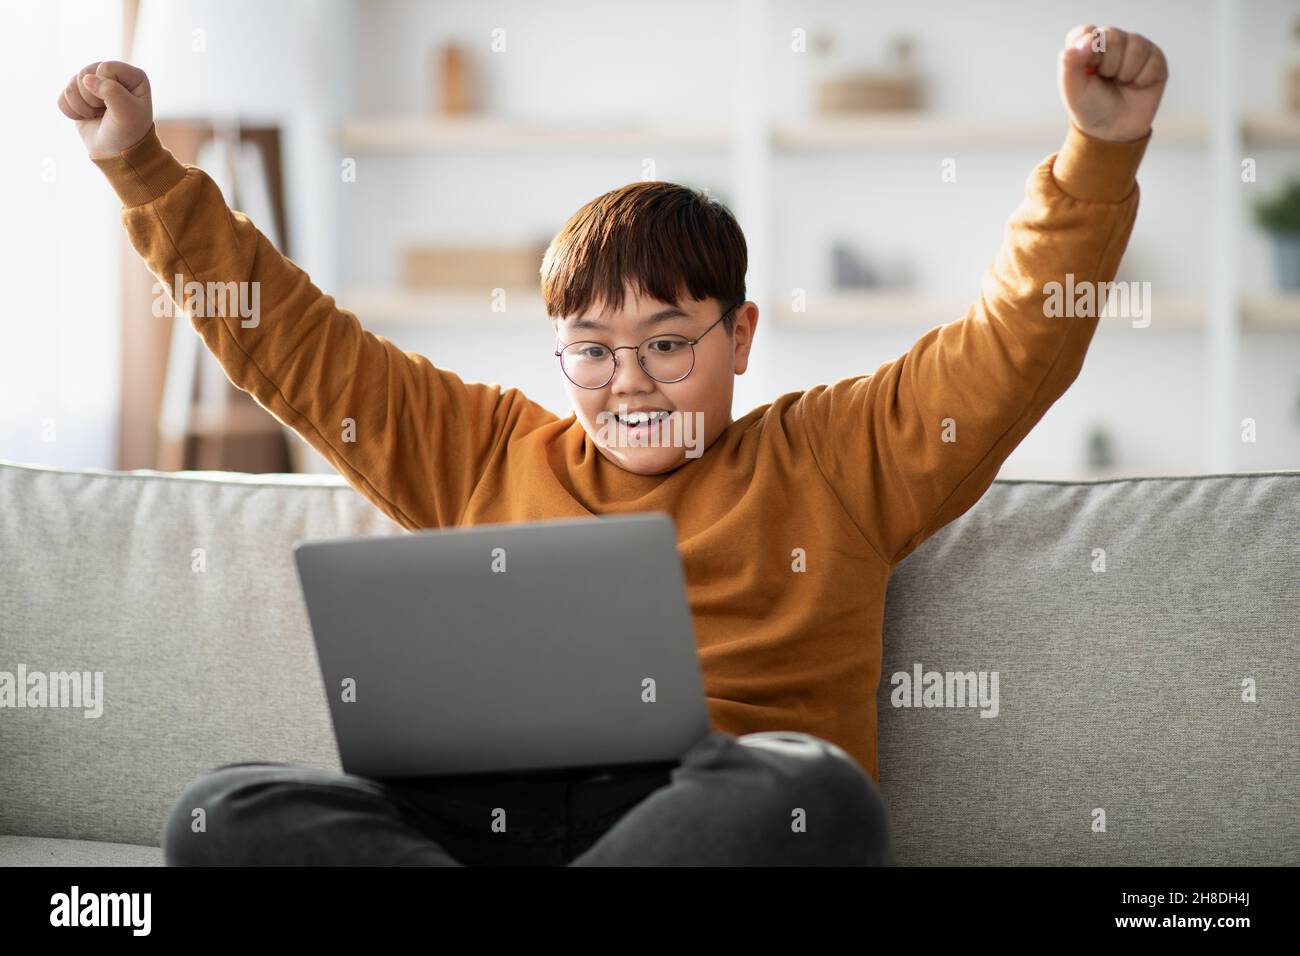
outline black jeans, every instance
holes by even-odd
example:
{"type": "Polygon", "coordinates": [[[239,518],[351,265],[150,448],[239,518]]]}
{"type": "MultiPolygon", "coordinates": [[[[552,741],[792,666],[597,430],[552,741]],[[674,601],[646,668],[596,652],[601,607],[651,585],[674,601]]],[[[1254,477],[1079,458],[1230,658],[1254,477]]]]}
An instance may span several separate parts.
{"type": "Polygon", "coordinates": [[[634,765],[601,772],[578,770],[535,776],[478,775],[381,781],[323,769],[279,763],[231,763],[201,776],[185,790],[169,812],[161,840],[167,865],[375,866],[724,865],[886,865],[892,861],[886,809],[870,776],[841,749],[819,738],[798,732],[769,732],[741,735],[713,732],[690,749],[678,763],[666,766],[634,765]]]}

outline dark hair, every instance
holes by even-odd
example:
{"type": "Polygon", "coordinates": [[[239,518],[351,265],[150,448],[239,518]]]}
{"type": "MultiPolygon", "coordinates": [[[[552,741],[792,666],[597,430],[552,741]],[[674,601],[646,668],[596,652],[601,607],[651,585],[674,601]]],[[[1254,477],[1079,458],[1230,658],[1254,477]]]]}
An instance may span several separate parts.
{"type": "MultiPolygon", "coordinates": [[[[685,292],[696,300],[716,297],[725,309],[744,300],[748,250],[740,226],[725,205],[699,191],[676,183],[650,181],[632,183],[594,198],[574,213],[548,246],[540,270],[542,299],[551,318],[576,316],[599,304],[616,310],[622,308],[626,281],[641,295],[669,303],[680,303],[685,292]]],[[[736,318],[733,311],[723,323],[730,335],[736,318]]]]}

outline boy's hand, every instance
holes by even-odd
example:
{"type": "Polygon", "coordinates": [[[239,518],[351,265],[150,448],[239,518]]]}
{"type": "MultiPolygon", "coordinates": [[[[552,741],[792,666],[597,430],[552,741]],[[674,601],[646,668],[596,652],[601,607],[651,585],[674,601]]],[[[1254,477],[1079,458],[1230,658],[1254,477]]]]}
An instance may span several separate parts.
{"type": "Polygon", "coordinates": [[[140,141],[149,130],[153,122],[151,94],[147,76],[142,70],[121,61],[97,61],[82,68],[69,82],[58,98],[58,106],[63,113],[75,122],[90,157],[94,159],[115,155],[140,141]]]}
{"type": "Polygon", "coordinates": [[[1084,132],[1101,139],[1122,142],[1140,139],[1149,131],[1168,77],[1166,60],[1160,48],[1139,34],[1125,32],[1114,27],[1098,29],[1088,24],[1077,26],[1067,35],[1065,47],[1059,58],[1058,77],[1062,100],[1074,125],[1084,132]]]}

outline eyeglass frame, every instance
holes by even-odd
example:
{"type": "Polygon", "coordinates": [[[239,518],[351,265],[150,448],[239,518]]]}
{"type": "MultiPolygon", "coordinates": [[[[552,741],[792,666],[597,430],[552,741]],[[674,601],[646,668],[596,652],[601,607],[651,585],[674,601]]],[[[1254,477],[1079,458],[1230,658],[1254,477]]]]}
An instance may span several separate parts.
{"type": "MultiPolygon", "coordinates": [[[[729,315],[746,302],[742,298],[721,314],[719,318],[699,335],[693,339],[673,333],[661,333],[649,336],[635,346],[619,346],[610,349],[614,362],[614,366],[609,378],[599,386],[585,386],[574,382],[564,367],[563,352],[573,346],[586,343],[591,340],[581,340],[569,343],[553,353],[560,361],[562,375],[576,387],[588,390],[596,390],[606,388],[617,376],[619,359],[616,352],[625,349],[636,349],[638,356],[638,364],[649,378],[661,384],[675,384],[685,380],[693,372],[696,360],[695,347],[698,342],[729,315]],[[652,376],[639,360],[639,347],[652,340],[675,335],[685,340],[691,348],[692,360],[690,369],[680,378],[667,382],[662,381],[652,376]]],[[[602,343],[593,341],[589,343],[609,348],[602,343]]]]}

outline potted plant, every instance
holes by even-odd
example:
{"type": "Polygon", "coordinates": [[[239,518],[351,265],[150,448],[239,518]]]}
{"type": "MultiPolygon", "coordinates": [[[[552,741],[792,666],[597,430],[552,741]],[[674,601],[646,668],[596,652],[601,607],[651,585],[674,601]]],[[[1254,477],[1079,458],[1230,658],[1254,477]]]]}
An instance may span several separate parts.
{"type": "Polygon", "coordinates": [[[1256,219],[1259,225],[1273,236],[1275,255],[1280,286],[1285,290],[1300,290],[1300,178],[1290,180],[1277,196],[1256,206],[1256,219]]]}

